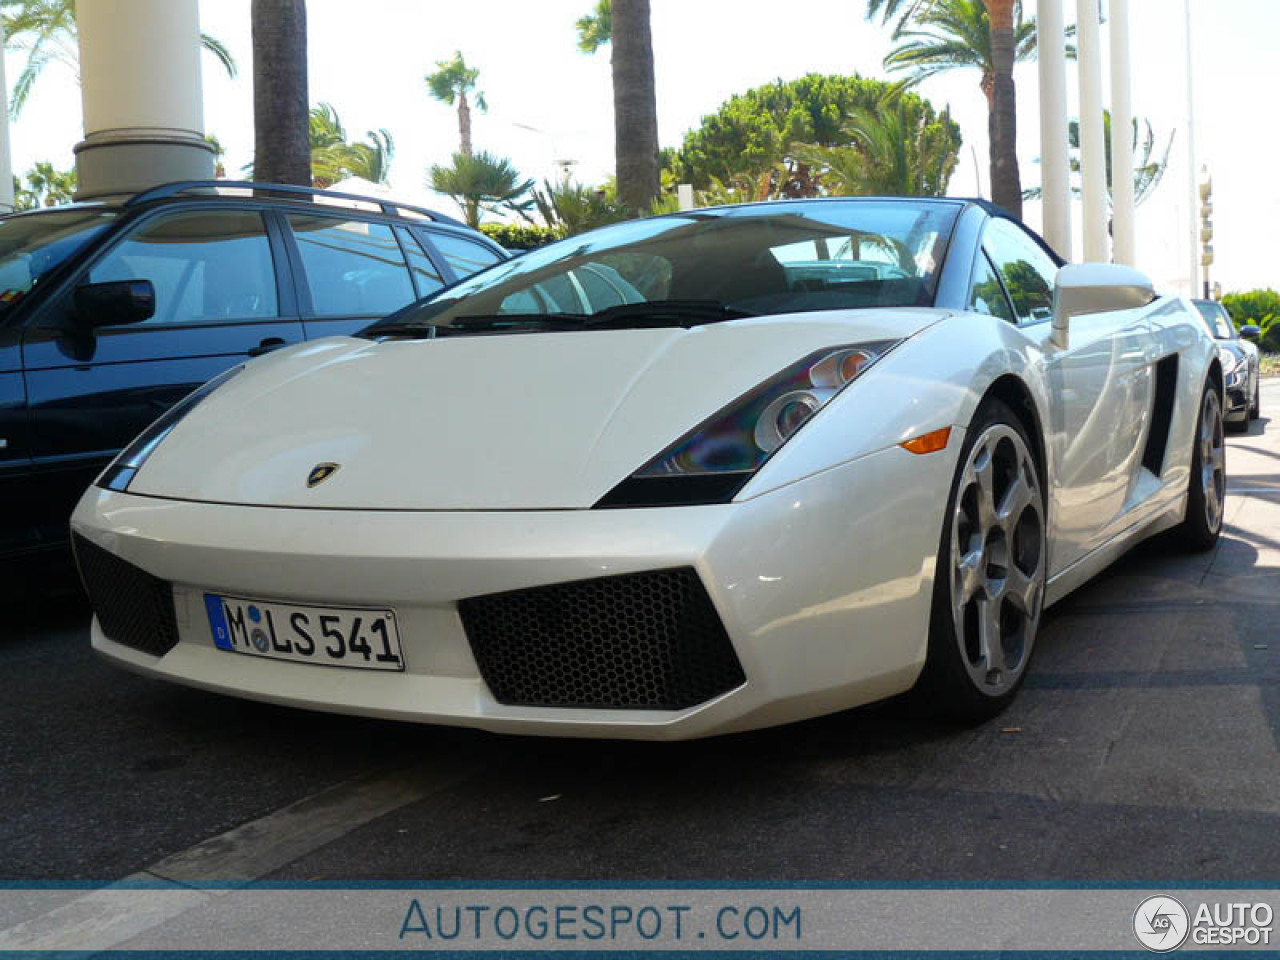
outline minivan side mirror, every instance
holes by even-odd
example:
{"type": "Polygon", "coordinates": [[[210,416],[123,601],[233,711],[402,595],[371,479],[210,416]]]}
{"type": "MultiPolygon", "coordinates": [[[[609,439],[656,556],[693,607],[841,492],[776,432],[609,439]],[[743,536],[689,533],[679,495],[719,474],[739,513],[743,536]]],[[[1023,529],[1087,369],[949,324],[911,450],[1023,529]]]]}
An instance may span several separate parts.
{"type": "Polygon", "coordinates": [[[154,316],[156,307],[156,299],[154,287],[151,281],[142,279],[82,284],[74,290],[74,303],[76,320],[80,325],[90,328],[124,325],[141,322],[154,316]]]}
{"type": "Polygon", "coordinates": [[[1152,281],[1143,273],[1128,267],[1109,264],[1068,264],[1058,271],[1055,283],[1053,329],[1053,340],[1056,345],[1065,349],[1069,343],[1069,320],[1075,316],[1141,308],[1157,298],[1152,281]]]}
{"type": "Polygon", "coordinates": [[[1259,342],[1261,334],[1261,329],[1256,325],[1252,324],[1248,324],[1240,327],[1239,334],[1242,339],[1255,343],[1259,342]]]}

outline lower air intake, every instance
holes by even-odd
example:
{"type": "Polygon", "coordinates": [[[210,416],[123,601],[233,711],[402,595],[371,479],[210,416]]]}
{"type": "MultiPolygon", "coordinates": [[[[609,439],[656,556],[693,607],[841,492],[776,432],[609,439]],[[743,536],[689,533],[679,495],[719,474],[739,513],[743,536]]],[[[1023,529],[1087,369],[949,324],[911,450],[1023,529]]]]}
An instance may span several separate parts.
{"type": "Polygon", "coordinates": [[[688,568],[593,579],[460,601],[459,612],[483,678],[499,703],[522,706],[673,710],[694,706],[745,683],[745,676],[726,632],[696,572],[688,568]]]}
{"type": "Polygon", "coordinates": [[[113,641],[154,656],[164,656],[178,643],[178,634],[171,586],[78,535],[73,537],[75,555],[85,587],[104,634],[113,641]]]}

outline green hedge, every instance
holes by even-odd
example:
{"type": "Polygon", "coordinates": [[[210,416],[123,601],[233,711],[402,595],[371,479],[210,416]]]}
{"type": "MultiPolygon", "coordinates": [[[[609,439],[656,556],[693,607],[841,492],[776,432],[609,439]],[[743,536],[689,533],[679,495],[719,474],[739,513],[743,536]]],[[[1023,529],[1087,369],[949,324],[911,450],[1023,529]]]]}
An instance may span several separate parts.
{"type": "Polygon", "coordinates": [[[498,223],[481,224],[480,230],[488,237],[508,250],[525,251],[535,249],[561,239],[563,235],[560,231],[546,227],[530,225],[498,223]]]}
{"type": "Polygon", "coordinates": [[[1260,348],[1267,352],[1280,352],[1280,294],[1270,288],[1226,294],[1222,299],[1222,305],[1226,308],[1237,328],[1251,323],[1261,329],[1260,348]]]}

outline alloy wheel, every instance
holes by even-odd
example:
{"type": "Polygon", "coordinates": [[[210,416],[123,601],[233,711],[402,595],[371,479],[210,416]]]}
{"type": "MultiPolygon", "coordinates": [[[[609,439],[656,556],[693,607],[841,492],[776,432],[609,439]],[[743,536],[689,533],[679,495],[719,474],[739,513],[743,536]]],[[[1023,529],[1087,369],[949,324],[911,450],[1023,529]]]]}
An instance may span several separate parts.
{"type": "Polygon", "coordinates": [[[1216,390],[1208,390],[1205,394],[1200,421],[1199,446],[1200,472],[1206,523],[1209,531],[1216,533],[1222,521],[1225,498],[1226,477],[1224,432],[1220,401],[1216,390]]]}
{"type": "Polygon", "coordinates": [[[951,534],[952,605],[956,640],[962,660],[975,687],[987,696],[1000,697],[1017,684],[1029,660],[1042,608],[1046,561],[1045,516],[1034,461],[1020,433],[1000,422],[986,429],[971,449],[957,490],[951,534]]]}

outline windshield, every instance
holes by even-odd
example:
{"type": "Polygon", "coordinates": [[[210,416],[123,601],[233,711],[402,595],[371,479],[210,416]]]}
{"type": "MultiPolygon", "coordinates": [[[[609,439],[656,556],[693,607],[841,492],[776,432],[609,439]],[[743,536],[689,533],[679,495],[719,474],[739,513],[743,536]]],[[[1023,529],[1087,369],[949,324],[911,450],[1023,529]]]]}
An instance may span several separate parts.
{"type": "Polygon", "coordinates": [[[1209,327],[1213,337],[1220,340],[1235,339],[1236,335],[1234,327],[1225,309],[1220,304],[1209,301],[1196,301],[1196,306],[1209,327]]]}
{"type": "Polygon", "coordinates": [[[577,329],[606,326],[587,319],[607,320],[610,327],[647,325],[657,317],[680,320],[686,325],[750,315],[932,305],[939,271],[960,204],[903,200],[842,201],[764,204],[700,211],[618,224],[564,240],[496,266],[412,306],[369,330],[419,326],[444,329],[577,329]]]}
{"type": "Polygon", "coordinates": [[[83,248],[113,222],[116,213],[108,210],[91,208],[18,215],[0,219],[0,310],[12,306],[37,287],[44,277],[83,248]]]}

